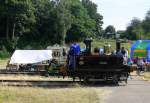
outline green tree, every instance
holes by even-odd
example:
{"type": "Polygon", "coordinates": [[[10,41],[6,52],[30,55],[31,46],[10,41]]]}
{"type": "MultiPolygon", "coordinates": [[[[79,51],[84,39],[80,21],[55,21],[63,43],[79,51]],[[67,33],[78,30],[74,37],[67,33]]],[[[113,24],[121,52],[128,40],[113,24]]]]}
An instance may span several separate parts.
{"type": "Polygon", "coordinates": [[[91,0],[84,1],[86,0],[80,1],[82,0],[1,0],[0,7],[0,34],[1,32],[0,39],[0,44],[5,44],[5,48],[6,47],[11,50],[16,48],[16,46],[22,49],[26,48],[31,49],[42,49],[49,45],[56,44],[54,43],[63,44],[65,39],[65,38],[69,40],[78,40],[78,41],[82,40],[86,37],[94,37],[99,35],[101,31],[102,21],[102,17],[101,15],[97,13],[97,5],[90,1],[91,0]],[[7,41],[5,43],[1,42],[3,41],[7,41]]]}
{"type": "Polygon", "coordinates": [[[125,32],[124,30],[119,30],[115,33],[119,34],[121,39],[126,39],[125,32]]]}
{"type": "Polygon", "coordinates": [[[150,10],[149,10],[146,15],[145,18],[142,23],[143,23],[143,27],[145,36],[148,37],[150,33],[150,10]]]}
{"type": "Polygon", "coordinates": [[[103,20],[102,22],[103,16],[97,12],[97,5],[91,1],[89,0],[82,0],[82,5],[87,9],[88,15],[89,15],[91,19],[93,19],[96,23],[95,28],[97,29],[94,31],[95,33],[96,38],[97,36],[99,36],[97,37],[102,36],[102,28],[103,20]]]}
{"type": "Polygon", "coordinates": [[[95,34],[95,26],[96,22],[92,19],[90,17],[88,14],[86,7],[85,9],[84,7],[79,0],[76,0],[71,4],[70,9],[73,20],[72,25],[71,23],[71,27],[67,32],[67,36],[66,40],[68,41],[69,40],[74,40],[79,41],[84,39],[82,38],[88,37],[86,36],[93,37],[95,34]]]}
{"type": "Polygon", "coordinates": [[[69,0],[55,0],[54,3],[55,1],[54,9],[55,7],[56,17],[55,19],[56,23],[54,24],[55,30],[56,31],[54,35],[56,35],[55,39],[56,39],[59,44],[65,43],[65,40],[67,31],[71,26],[72,20],[72,16],[69,10],[69,8],[71,1],[69,0]]]}
{"type": "Polygon", "coordinates": [[[111,38],[115,36],[116,31],[114,26],[110,25],[108,26],[107,26],[104,33],[104,37],[111,38]]]}
{"type": "Polygon", "coordinates": [[[127,28],[126,33],[126,38],[133,40],[141,39],[145,38],[143,37],[144,31],[142,25],[142,21],[137,18],[133,18],[133,19],[127,28]]]}
{"type": "Polygon", "coordinates": [[[16,49],[15,48],[18,38],[18,36],[24,34],[22,33],[30,31],[30,28],[33,23],[35,23],[34,10],[31,0],[2,0],[0,5],[1,5],[0,9],[1,13],[0,11],[0,16],[5,19],[6,29],[6,38],[8,42],[12,48],[12,49],[16,49]]]}
{"type": "Polygon", "coordinates": [[[54,21],[54,19],[55,17],[53,13],[54,13],[54,10],[52,2],[49,0],[34,0],[33,4],[34,4],[35,9],[36,23],[31,33],[28,34],[28,39],[30,36],[31,40],[31,44],[34,40],[35,44],[42,45],[47,45],[51,44],[51,42],[50,38],[53,38],[52,33],[54,26],[55,19],[54,21]]]}

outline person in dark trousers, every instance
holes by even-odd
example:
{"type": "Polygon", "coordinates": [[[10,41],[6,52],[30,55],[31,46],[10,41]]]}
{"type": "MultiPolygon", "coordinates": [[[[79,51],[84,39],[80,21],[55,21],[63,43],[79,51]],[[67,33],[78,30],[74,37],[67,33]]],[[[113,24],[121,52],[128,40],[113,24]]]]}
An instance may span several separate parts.
{"type": "Polygon", "coordinates": [[[125,56],[126,52],[125,48],[123,47],[122,46],[121,51],[122,55],[125,56]]]}
{"type": "Polygon", "coordinates": [[[75,69],[76,63],[76,61],[75,56],[80,54],[80,45],[77,43],[75,42],[71,44],[68,57],[69,62],[68,60],[69,64],[69,68],[71,69],[75,69]]]}
{"type": "Polygon", "coordinates": [[[140,74],[143,68],[144,64],[144,63],[143,59],[138,57],[137,64],[137,75],[141,75],[140,74]]]}
{"type": "Polygon", "coordinates": [[[62,55],[65,56],[67,55],[65,48],[63,48],[63,50],[62,55]]]}

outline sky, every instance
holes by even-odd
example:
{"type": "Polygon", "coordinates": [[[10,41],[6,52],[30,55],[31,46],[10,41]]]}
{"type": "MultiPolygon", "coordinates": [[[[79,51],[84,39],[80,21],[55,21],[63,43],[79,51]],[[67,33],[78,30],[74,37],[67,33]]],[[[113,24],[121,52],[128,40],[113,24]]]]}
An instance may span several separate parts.
{"type": "Polygon", "coordinates": [[[92,1],[98,5],[98,11],[101,15],[102,13],[103,18],[103,22],[104,22],[103,26],[104,30],[108,25],[113,25],[116,29],[117,30],[125,30],[126,28],[129,24],[131,20],[135,17],[136,17],[142,20],[145,16],[148,10],[150,10],[150,0],[90,0],[92,1]]]}

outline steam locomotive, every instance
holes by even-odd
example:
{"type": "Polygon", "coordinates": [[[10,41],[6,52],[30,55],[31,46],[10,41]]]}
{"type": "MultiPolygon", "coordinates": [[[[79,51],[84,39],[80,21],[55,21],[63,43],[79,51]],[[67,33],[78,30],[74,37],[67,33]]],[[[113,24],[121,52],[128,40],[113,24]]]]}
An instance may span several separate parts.
{"type": "MultiPolygon", "coordinates": [[[[87,38],[87,39],[84,40],[85,46],[86,44],[86,49],[82,52],[78,54],[74,53],[77,51],[73,51],[75,52],[70,54],[72,56],[69,58],[67,63],[68,67],[67,71],[69,76],[73,78],[74,82],[76,78],[79,78],[80,80],[84,80],[85,83],[88,83],[94,81],[112,81],[116,84],[123,81],[126,83],[127,83],[128,77],[130,73],[130,67],[127,65],[123,64],[123,56],[121,55],[117,55],[117,52],[119,52],[120,48],[121,41],[117,40],[116,43],[116,54],[109,55],[103,54],[93,54],[91,51],[91,47],[92,39],[87,38]],[[72,63],[69,62],[73,61],[72,62],[72,63]]],[[[78,50],[77,46],[76,45],[75,49],[78,50]]]]}

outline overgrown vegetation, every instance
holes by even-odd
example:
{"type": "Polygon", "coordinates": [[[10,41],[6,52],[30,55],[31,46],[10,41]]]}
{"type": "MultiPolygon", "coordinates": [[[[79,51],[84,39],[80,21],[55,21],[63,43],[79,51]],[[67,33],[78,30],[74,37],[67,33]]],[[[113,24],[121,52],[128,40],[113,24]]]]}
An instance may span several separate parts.
{"type": "Polygon", "coordinates": [[[9,57],[10,55],[10,54],[5,47],[1,50],[0,51],[0,59],[4,59],[9,57]]]}
{"type": "Polygon", "coordinates": [[[133,20],[131,20],[131,22],[128,26],[126,30],[123,34],[122,36],[127,38],[131,40],[144,39],[150,39],[150,10],[149,10],[146,15],[144,19],[142,20],[141,20],[137,18],[133,18],[133,20]]]}
{"type": "Polygon", "coordinates": [[[0,35],[0,49],[2,49],[2,45],[6,47],[7,51],[12,52],[17,48],[22,49],[42,49],[48,46],[49,45],[56,44],[54,43],[62,44],[66,41],[68,42],[74,40],[79,41],[88,36],[93,37],[97,36],[101,34],[102,27],[102,16],[97,11],[97,5],[92,2],[89,0],[2,0],[0,4],[0,35]]]}
{"type": "Polygon", "coordinates": [[[40,88],[27,88],[19,87],[21,88],[15,87],[0,87],[0,103],[34,103],[101,103],[102,97],[102,96],[100,97],[98,96],[104,93],[104,90],[100,89],[96,90],[97,89],[87,88],[79,88],[81,87],[75,88],[66,88],[54,89],[46,88],[48,89],[40,88]]]}

